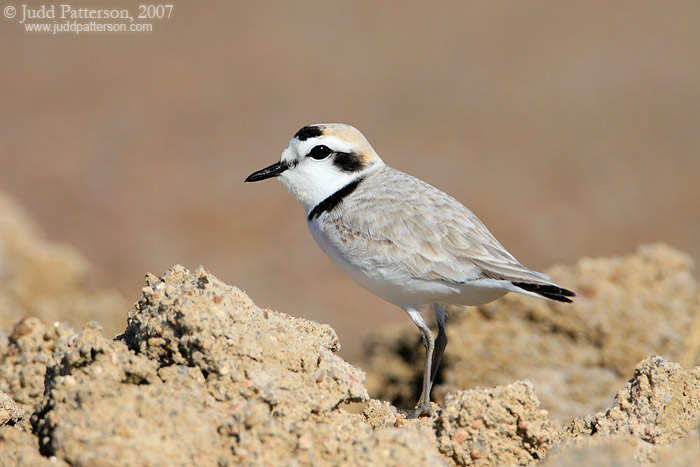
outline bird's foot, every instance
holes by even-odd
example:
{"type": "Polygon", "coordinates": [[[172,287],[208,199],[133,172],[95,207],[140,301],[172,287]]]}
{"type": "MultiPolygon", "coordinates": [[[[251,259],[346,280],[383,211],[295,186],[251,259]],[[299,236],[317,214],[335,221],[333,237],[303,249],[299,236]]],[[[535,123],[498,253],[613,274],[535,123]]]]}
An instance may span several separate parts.
{"type": "Polygon", "coordinates": [[[413,419],[418,418],[423,416],[432,417],[436,415],[436,411],[432,406],[431,402],[427,401],[419,401],[415,408],[411,410],[400,410],[399,412],[405,415],[406,419],[413,419]]]}

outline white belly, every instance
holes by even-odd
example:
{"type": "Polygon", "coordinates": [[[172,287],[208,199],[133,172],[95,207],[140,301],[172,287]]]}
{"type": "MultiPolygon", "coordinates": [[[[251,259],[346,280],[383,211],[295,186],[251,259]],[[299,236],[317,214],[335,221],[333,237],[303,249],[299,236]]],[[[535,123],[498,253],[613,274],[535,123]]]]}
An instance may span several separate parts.
{"type": "Polygon", "coordinates": [[[308,224],[313,237],[324,252],[347,274],[360,285],[369,291],[383,299],[400,307],[404,308],[435,303],[462,305],[477,305],[490,302],[505,295],[508,291],[503,289],[497,281],[488,279],[468,281],[460,283],[451,283],[440,280],[416,278],[407,274],[400,269],[390,266],[378,267],[363,263],[357,258],[349,257],[348,252],[338,247],[339,243],[333,241],[326,236],[319,222],[315,221],[308,224]]]}

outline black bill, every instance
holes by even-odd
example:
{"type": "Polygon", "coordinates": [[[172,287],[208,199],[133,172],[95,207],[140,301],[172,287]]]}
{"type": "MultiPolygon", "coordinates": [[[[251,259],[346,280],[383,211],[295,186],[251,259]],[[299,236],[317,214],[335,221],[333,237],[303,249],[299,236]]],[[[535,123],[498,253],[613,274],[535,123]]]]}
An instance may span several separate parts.
{"type": "Polygon", "coordinates": [[[253,182],[275,177],[287,170],[288,166],[280,161],[270,166],[255,172],[248,176],[245,180],[245,182],[253,182]]]}

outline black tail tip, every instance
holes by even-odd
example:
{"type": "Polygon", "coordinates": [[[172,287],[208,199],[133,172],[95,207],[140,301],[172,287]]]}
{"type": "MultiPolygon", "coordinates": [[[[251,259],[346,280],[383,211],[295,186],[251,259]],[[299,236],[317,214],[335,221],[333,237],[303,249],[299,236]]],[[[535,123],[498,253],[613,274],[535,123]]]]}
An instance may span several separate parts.
{"type": "Polygon", "coordinates": [[[574,292],[554,285],[546,284],[537,284],[522,282],[510,282],[515,286],[527,291],[536,293],[546,298],[557,301],[567,303],[571,303],[574,301],[567,297],[575,297],[576,295],[574,292]]]}

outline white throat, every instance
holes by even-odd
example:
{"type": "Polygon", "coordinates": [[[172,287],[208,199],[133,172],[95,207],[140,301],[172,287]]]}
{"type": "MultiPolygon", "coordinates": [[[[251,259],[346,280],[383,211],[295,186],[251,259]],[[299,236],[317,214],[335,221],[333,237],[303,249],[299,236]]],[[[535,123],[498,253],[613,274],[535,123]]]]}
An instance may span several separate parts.
{"type": "Polygon", "coordinates": [[[316,205],[350,183],[381,166],[383,162],[379,161],[360,171],[348,173],[340,170],[330,164],[316,164],[309,160],[307,164],[302,163],[285,171],[277,178],[285,187],[303,206],[307,215],[316,205]]]}

